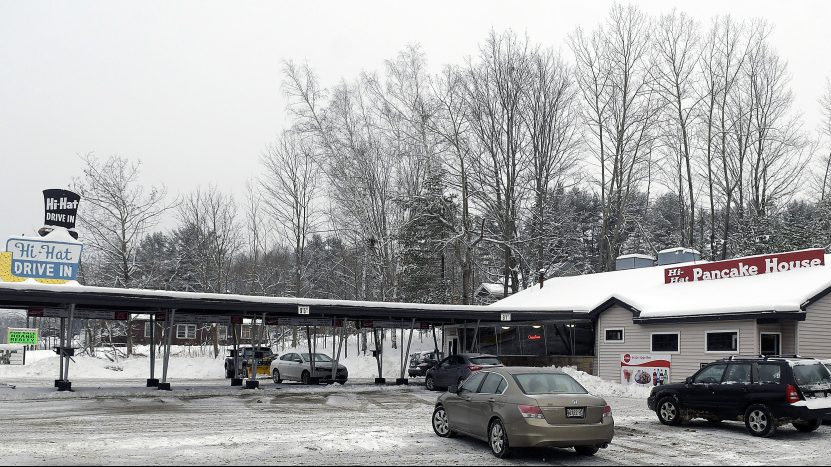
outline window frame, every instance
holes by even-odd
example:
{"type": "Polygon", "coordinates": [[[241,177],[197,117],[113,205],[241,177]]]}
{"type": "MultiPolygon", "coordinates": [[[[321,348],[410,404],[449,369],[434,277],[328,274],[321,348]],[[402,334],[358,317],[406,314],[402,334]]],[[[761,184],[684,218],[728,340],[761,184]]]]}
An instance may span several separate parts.
{"type": "Polygon", "coordinates": [[[197,329],[196,324],[190,324],[185,323],[181,324],[177,324],[176,333],[176,340],[192,340],[196,339],[197,329]],[[180,336],[180,330],[184,328],[185,332],[184,338],[180,336]],[[191,334],[188,331],[193,328],[193,337],[187,337],[191,334]]]}
{"type": "Polygon", "coordinates": [[[778,355],[782,355],[783,340],[782,331],[759,331],[759,354],[764,355],[762,347],[762,335],[778,335],[778,342],[779,352],[775,354],[772,354],[773,356],[778,355]]]}
{"type": "Polygon", "coordinates": [[[625,344],[625,327],[611,327],[609,328],[603,328],[603,342],[610,344],[625,344]],[[607,340],[607,331],[621,331],[621,340],[607,340]]]}
{"type": "Polygon", "coordinates": [[[741,344],[740,331],[737,329],[729,329],[727,330],[717,330],[705,331],[704,348],[705,353],[712,354],[739,354],[741,350],[741,344]],[[721,333],[736,333],[736,350],[722,351],[724,350],[709,350],[709,343],[708,339],[710,334],[718,334],[721,333]]]}
{"type": "Polygon", "coordinates": [[[152,323],[149,321],[145,321],[144,324],[144,336],[145,338],[149,338],[151,335],[150,331],[152,323]]]}
{"type": "Polygon", "coordinates": [[[681,354],[681,331],[672,331],[670,332],[654,332],[650,333],[650,352],[652,353],[681,354]],[[654,341],[653,339],[655,335],[675,335],[677,339],[676,342],[676,351],[660,350],[654,350],[654,341]]]}
{"type": "MultiPolygon", "coordinates": [[[[491,371],[486,371],[482,372],[486,374],[485,378],[480,385],[479,390],[480,392],[482,388],[489,375],[495,375],[502,379],[506,384],[505,388],[500,392],[489,393],[485,393],[477,392],[479,394],[500,395],[504,395],[508,388],[510,383],[508,381],[504,376],[498,373],[491,371]]],[[[498,388],[501,383],[497,385],[497,389],[498,388]]]]}

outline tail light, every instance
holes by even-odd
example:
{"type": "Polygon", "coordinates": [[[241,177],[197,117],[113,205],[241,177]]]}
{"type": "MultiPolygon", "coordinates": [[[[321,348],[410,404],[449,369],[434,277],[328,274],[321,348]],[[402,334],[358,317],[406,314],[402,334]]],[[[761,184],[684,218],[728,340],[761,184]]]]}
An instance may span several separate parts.
{"type": "Polygon", "coordinates": [[[544,415],[541,408],[539,406],[521,405],[517,405],[523,417],[526,418],[544,419],[544,415]]]}
{"type": "Polygon", "coordinates": [[[603,409],[603,411],[602,415],[604,418],[612,415],[612,408],[609,406],[611,405],[605,405],[603,409]]]}
{"type": "Polygon", "coordinates": [[[786,389],[786,403],[793,403],[800,402],[801,398],[797,389],[795,386],[789,384],[786,389]]]}
{"type": "Polygon", "coordinates": [[[471,365],[467,365],[468,369],[473,372],[481,370],[482,368],[481,366],[471,365]]]}

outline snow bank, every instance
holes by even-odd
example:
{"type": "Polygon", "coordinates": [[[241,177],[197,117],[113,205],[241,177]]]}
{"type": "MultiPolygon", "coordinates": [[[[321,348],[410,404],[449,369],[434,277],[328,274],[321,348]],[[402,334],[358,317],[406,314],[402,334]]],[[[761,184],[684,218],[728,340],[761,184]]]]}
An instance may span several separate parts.
{"type": "Polygon", "coordinates": [[[623,385],[619,383],[608,381],[578,370],[573,367],[562,367],[561,370],[576,380],[592,394],[598,396],[606,398],[611,397],[633,398],[646,399],[651,392],[651,388],[632,385],[623,385]]]}

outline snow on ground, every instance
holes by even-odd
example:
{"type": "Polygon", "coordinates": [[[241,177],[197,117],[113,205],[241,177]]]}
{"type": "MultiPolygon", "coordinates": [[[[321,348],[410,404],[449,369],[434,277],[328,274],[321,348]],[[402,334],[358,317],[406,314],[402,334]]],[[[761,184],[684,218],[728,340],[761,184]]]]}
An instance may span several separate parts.
{"type": "Polygon", "coordinates": [[[379,387],[363,382],[311,388],[297,384],[264,383],[258,391],[231,388],[224,379],[178,381],[171,393],[141,387],[143,380],[87,380],[78,384],[76,393],[57,393],[44,381],[17,381],[18,389],[0,389],[0,414],[5,439],[0,447],[0,465],[36,464],[205,464],[244,464],[321,465],[341,464],[402,465],[678,465],[827,464],[827,449],[831,427],[824,426],[809,435],[784,426],[772,439],[758,439],[747,434],[742,423],[730,422],[715,428],[702,421],[679,427],[663,427],[641,398],[608,397],[617,424],[613,444],[592,458],[579,457],[572,449],[519,449],[512,459],[498,460],[490,454],[486,443],[464,437],[444,439],[433,434],[429,419],[438,393],[426,391],[422,386],[379,387]]]}
{"type": "MultiPolygon", "coordinates": [[[[129,358],[107,358],[113,354],[106,349],[100,349],[95,356],[79,355],[70,363],[69,380],[98,379],[134,379],[149,378],[149,348],[145,346],[135,346],[135,355],[129,358]]],[[[214,358],[210,345],[204,350],[198,347],[182,347],[172,346],[167,378],[173,380],[215,378],[224,376],[224,359],[228,352],[221,348],[219,358],[214,358]]],[[[0,366],[0,383],[6,378],[27,378],[53,380],[58,378],[59,370],[59,357],[51,350],[27,351],[26,358],[27,365],[21,366],[0,366]]],[[[371,353],[372,346],[371,341],[366,355],[358,351],[358,336],[351,336],[345,344],[347,350],[341,354],[348,356],[340,361],[348,368],[350,378],[374,378],[378,376],[377,364],[371,353]]],[[[393,349],[389,338],[384,341],[383,362],[383,374],[385,378],[398,378],[400,374],[400,366],[401,356],[400,349],[393,349]]],[[[410,353],[426,350],[433,350],[432,336],[422,338],[414,333],[410,353]]],[[[336,348],[333,352],[331,338],[324,347],[324,338],[319,338],[316,352],[327,354],[334,359],[336,348]]],[[[275,346],[274,350],[281,355],[288,352],[308,352],[307,346],[283,349],[275,346]]],[[[161,353],[156,353],[156,377],[160,378],[162,370],[161,353]]]]}
{"type": "Polygon", "coordinates": [[[624,385],[614,382],[604,380],[599,377],[577,370],[573,367],[561,368],[567,374],[571,376],[581,384],[590,393],[597,396],[606,398],[613,397],[621,397],[641,399],[646,399],[649,395],[652,388],[632,385],[624,385]]]}

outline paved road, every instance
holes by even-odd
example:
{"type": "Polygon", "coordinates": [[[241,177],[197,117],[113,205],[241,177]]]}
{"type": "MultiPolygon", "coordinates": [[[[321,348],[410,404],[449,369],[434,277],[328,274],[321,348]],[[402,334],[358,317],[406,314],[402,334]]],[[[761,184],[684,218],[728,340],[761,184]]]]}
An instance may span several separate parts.
{"type": "Polygon", "coordinates": [[[440,439],[433,434],[429,421],[436,395],[419,386],[380,388],[359,382],[342,386],[310,388],[294,384],[275,385],[264,381],[262,390],[250,391],[227,387],[227,380],[195,381],[174,381],[172,393],[137,387],[144,381],[76,381],[74,393],[57,393],[44,381],[5,381],[19,386],[15,390],[0,388],[0,418],[3,429],[0,464],[60,463],[65,464],[111,463],[124,464],[364,464],[473,465],[674,464],[826,464],[831,430],[827,425],[811,435],[787,428],[770,441],[749,437],[740,423],[728,423],[718,429],[701,422],[679,428],[662,427],[639,399],[610,399],[617,422],[616,437],[611,447],[592,458],[579,457],[571,450],[521,450],[509,461],[493,458],[484,443],[466,438],[440,439]]]}

